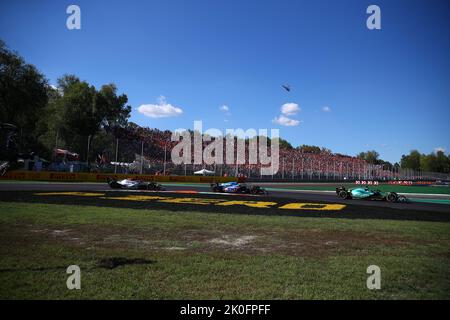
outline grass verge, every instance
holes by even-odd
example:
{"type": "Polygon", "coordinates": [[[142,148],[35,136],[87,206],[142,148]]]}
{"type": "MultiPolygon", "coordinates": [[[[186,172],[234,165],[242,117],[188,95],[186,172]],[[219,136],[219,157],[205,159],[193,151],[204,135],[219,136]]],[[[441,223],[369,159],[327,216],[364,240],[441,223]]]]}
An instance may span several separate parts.
{"type": "Polygon", "coordinates": [[[0,265],[0,299],[267,299],[450,299],[450,223],[380,220],[355,220],[319,218],[237,215],[159,210],[143,210],[1,202],[0,207],[0,265]],[[366,268],[373,263],[381,268],[382,290],[368,290],[366,286],[366,268]],[[66,268],[74,264],[80,265],[82,290],[68,290],[66,268]]]}

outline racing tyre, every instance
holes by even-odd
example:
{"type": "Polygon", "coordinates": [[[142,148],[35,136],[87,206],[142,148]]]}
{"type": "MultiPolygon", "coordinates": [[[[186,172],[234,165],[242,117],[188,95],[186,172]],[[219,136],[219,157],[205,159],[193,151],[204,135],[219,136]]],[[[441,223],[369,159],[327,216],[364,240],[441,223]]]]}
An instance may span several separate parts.
{"type": "Polygon", "coordinates": [[[397,202],[402,203],[407,203],[408,201],[408,200],[405,196],[401,195],[402,196],[398,196],[397,201],[397,202]]]}
{"type": "Polygon", "coordinates": [[[387,201],[390,202],[397,202],[398,198],[398,195],[394,192],[389,193],[386,197],[387,201]]]}
{"type": "Polygon", "coordinates": [[[343,199],[347,199],[349,196],[348,192],[344,190],[341,190],[338,195],[339,197],[339,198],[343,199]]]}
{"type": "Polygon", "coordinates": [[[109,180],[108,183],[110,187],[110,188],[115,189],[120,189],[123,187],[114,180],[109,180]]]}
{"type": "Polygon", "coordinates": [[[250,193],[255,195],[256,194],[264,193],[261,191],[263,190],[258,187],[253,187],[250,189],[250,193]]]}
{"type": "Polygon", "coordinates": [[[152,182],[148,184],[147,187],[148,190],[159,190],[159,185],[155,183],[152,183],[152,182]]]}
{"type": "Polygon", "coordinates": [[[268,193],[266,190],[260,187],[257,187],[256,190],[255,194],[258,194],[267,195],[268,193]]]}
{"type": "Polygon", "coordinates": [[[222,189],[220,187],[216,186],[214,186],[212,190],[214,192],[222,192],[222,189]]]}
{"type": "Polygon", "coordinates": [[[241,187],[238,191],[238,193],[244,194],[248,194],[252,193],[252,191],[246,187],[241,187]]]}

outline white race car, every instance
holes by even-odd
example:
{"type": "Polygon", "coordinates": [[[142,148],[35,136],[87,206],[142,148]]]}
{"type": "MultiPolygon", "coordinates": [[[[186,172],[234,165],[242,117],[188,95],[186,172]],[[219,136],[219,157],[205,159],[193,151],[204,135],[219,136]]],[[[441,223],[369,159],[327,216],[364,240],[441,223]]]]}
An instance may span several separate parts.
{"type": "Polygon", "coordinates": [[[118,180],[112,178],[108,178],[107,181],[109,186],[114,189],[118,189],[139,190],[153,190],[162,191],[166,189],[160,184],[155,182],[146,182],[139,180],[128,179],[118,180]]]}

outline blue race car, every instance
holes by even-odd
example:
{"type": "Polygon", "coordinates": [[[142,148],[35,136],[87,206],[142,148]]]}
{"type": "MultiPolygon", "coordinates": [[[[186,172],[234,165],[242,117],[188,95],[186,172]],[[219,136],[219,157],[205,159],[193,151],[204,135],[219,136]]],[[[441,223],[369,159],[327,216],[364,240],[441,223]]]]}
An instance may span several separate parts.
{"type": "Polygon", "coordinates": [[[354,199],[373,200],[393,202],[406,202],[408,201],[406,197],[402,195],[398,195],[397,193],[393,192],[383,192],[379,190],[373,190],[366,187],[361,189],[361,187],[357,188],[347,189],[343,187],[339,187],[341,188],[336,188],[336,193],[340,199],[354,199]]]}
{"type": "Polygon", "coordinates": [[[262,194],[267,195],[268,193],[265,189],[258,186],[250,186],[236,182],[228,182],[226,183],[219,183],[211,184],[212,190],[213,192],[224,193],[249,194],[262,194]]]}

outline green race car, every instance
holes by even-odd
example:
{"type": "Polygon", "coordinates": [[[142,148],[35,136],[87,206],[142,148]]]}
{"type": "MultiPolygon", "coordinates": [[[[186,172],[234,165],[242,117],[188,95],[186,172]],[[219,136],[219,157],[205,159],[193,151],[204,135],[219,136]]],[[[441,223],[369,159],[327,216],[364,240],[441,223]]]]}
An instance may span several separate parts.
{"type": "Polygon", "coordinates": [[[408,202],[407,198],[394,192],[383,192],[379,190],[373,190],[366,187],[364,188],[359,187],[355,188],[347,189],[343,187],[339,187],[341,188],[336,188],[336,193],[339,198],[344,199],[354,199],[373,200],[393,202],[408,202]]]}

